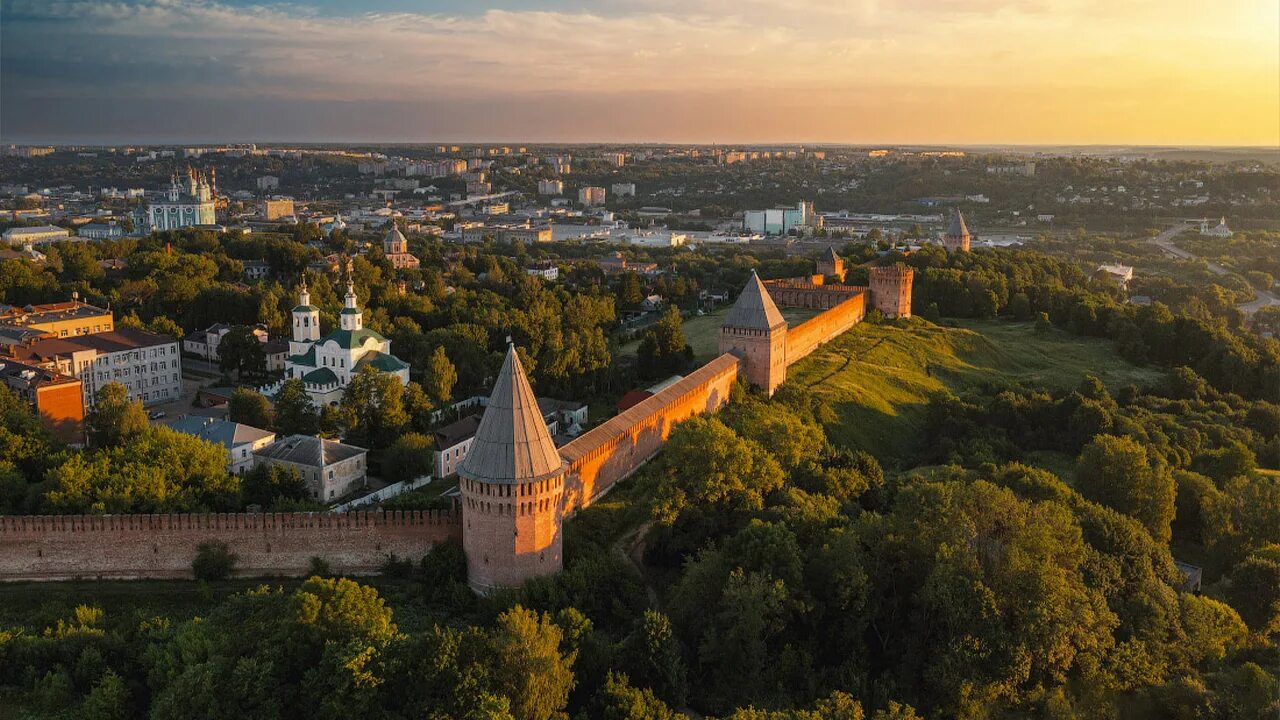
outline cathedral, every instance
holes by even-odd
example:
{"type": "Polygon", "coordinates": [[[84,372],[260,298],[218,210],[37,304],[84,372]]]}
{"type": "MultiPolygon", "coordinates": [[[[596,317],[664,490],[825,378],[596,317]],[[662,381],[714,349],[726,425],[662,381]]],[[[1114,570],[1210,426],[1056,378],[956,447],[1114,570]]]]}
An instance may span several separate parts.
{"type": "Polygon", "coordinates": [[[188,167],[186,175],[180,179],[176,175],[172,177],[170,186],[161,199],[151,201],[148,205],[144,219],[149,230],[154,231],[175,230],[184,227],[215,224],[216,175],[207,176],[188,167]]]}
{"type": "Polygon", "coordinates": [[[409,382],[409,365],[390,353],[390,341],[375,330],[363,328],[363,319],[348,266],[348,280],[343,311],[340,315],[340,329],[320,337],[319,309],[311,304],[304,278],[299,297],[299,305],[292,310],[293,327],[285,369],[285,379],[302,379],[308,394],[316,405],[336,405],[353,376],[367,366],[379,371],[396,375],[404,385],[409,382]]]}
{"type": "Polygon", "coordinates": [[[420,264],[418,258],[408,252],[407,239],[393,221],[390,230],[383,239],[382,244],[384,255],[396,269],[418,268],[420,264]]]}

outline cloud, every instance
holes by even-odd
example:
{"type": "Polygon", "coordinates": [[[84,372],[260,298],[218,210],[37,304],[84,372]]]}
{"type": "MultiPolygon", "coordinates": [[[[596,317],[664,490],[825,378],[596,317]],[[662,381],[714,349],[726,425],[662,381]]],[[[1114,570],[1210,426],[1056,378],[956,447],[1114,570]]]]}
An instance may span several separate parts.
{"type": "MultiPolygon", "coordinates": [[[[217,108],[219,102],[253,108],[295,103],[309,107],[431,107],[431,117],[445,123],[450,107],[474,126],[487,127],[485,114],[581,126],[555,109],[569,106],[598,119],[590,129],[598,138],[638,117],[651,118],[648,137],[664,135],[663,116],[684,119],[697,111],[725,127],[744,128],[750,123],[799,136],[843,125],[851,132],[884,119],[815,117],[810,108],[855,107],[918,127],[908,112],[938,113],[944,100],[983,107],[973,115],[992,118],[991,139],[1015,133],[990,104],[1007,103],[1008,114],[1026,119],[1035,107],[1060,107],[1063,97],[1085,103],[1094,114],[1110,115],[1141,96],[1163,107],[1159,93],[1201,94],[1211,101],[1241,103],[1239,89],[1215,84],[1224,75],[1262,99],[1274,92],[1276,40],[1245,20],[1257,0],[1237,0],[1180,16],[1149,0],[1122,3],[1087,0],[614,0],[542,10],[515,6],[432,12],[375,11],[338,13],[298,4],[236,5],[208,0],[15,0],[0,6],[0,118],[6,133],[51,121],[45,109],[55,102],[146,103],[163,115],[190,117],[173,106],[217,108]],[[770,119],[789,112],[791,126],[770,119]],[[1231,52],[1221,45],[1223,36],[1233,38],[1231,52]]],[[[1235,112],[1213,132],[1243,137],[1276,127],[1257,107],[1235,112]]],[[[274,133],[283,120],[261,112],[260,126],[274,133]]],[[[957,129],[968,121],[948,110],[957,129]]],[[[1067,129],[1079,109],[1059,119],[1067,129]]],[[[979,127],[952,134],[971,136],[979,127]]]]}

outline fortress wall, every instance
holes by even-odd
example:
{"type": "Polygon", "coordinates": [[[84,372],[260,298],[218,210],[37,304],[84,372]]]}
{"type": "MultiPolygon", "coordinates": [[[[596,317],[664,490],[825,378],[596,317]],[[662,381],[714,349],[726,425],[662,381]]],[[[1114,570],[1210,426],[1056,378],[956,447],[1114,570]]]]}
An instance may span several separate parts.
{"type": "Polygon", "coordinates": [[[615,483],[629,475],[658,451],[665,442],[674,424],[698,414],[714,412],[728,403],[731,388],[740,370],[740,359],[731,354],[722,354],[678,382],[591,430],[561,448],[560,453],[569,465],[566,482],[564,511],[567,515],[604,495],[615,483]]]}
{"type": "Polygon", "coordinates": [[[191,564],[201,543],[214,540],[224,542],[237,557],[236,576],[305,576],[312,556],[325,560],[336,573],[357,574],[375,573],[390,556],[418,560],[436,543],[462,536],[458,516],[447,511],[365,511],[346,513],[258,513],[72,516],[0,516],[0,580],[56,580],[80,578],[191,578],[191,564]]]}
{"type": "Polygon", "coordinates": [[[765,286],[774,302],[781,307],[805,308],[826,310],[834,308],[848,300],[852,296],[866,291],[867,287],[835,284],[826,285],[801,279],[765,280],[765,286]]]}
{"type": "Polygon", "coordinates": [[[834,307],[821,313],[798,325],[789,328],[787,335],[786,361],[788,366],[805,357],[820,345],[836,337],[862,320],[865,315],[865,293],[859,293],[850,297],[834,307]]]}

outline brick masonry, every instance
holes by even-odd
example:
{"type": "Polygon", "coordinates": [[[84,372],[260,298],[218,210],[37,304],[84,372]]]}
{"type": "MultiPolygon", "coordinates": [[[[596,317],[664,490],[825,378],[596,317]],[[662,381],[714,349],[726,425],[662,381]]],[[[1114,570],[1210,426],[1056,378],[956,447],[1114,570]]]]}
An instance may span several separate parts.
{"type": "Polygon", "coordinates": [[[223,541],[237,557],[236,576],[305,576],[312,557],[324,559],[335,572],[357,575],[374,573],[392,556],[417,561],[436,543],[462,535],[458,515],[445,511],[366,511],[341,514],[329,513],[197,514],[74,516],[0,516],[0,580],[61,580],[81,578],[190,578],[198,546],[207,541],[223,541]]]}

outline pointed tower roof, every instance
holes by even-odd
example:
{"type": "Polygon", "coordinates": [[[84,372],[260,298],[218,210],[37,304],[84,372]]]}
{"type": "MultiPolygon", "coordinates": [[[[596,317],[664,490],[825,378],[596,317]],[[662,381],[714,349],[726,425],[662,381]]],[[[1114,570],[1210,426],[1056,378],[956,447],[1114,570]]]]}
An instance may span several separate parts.
{"type": "Polygon", "coordinates": [[[948,236],[961,237],[969,235],[969,231],[960,210],[956,209],[952,217],[950,225],[947,234],[948,236]]]}
{"type": "Polygon", "coordinates": [[[730,327],[767,330],[786,323],[755,271],[753,270],[750,279],[723,322],[723,326],[730,327]]]}
{"type": "Polygon", "coordinates": [[[823,259],[829,262],[835,263],[843,260],[840,257],[832,247],[828,246],[827,250],[823,259]]]}
{"type": "Polygon", "coordinates": [[[513,345],[509,345],[507,354],[473,441],[457,472],[462,478],[486,483],[511,484],[545,480],[562,472],[564,462],[554,444],[513,345]]]}

